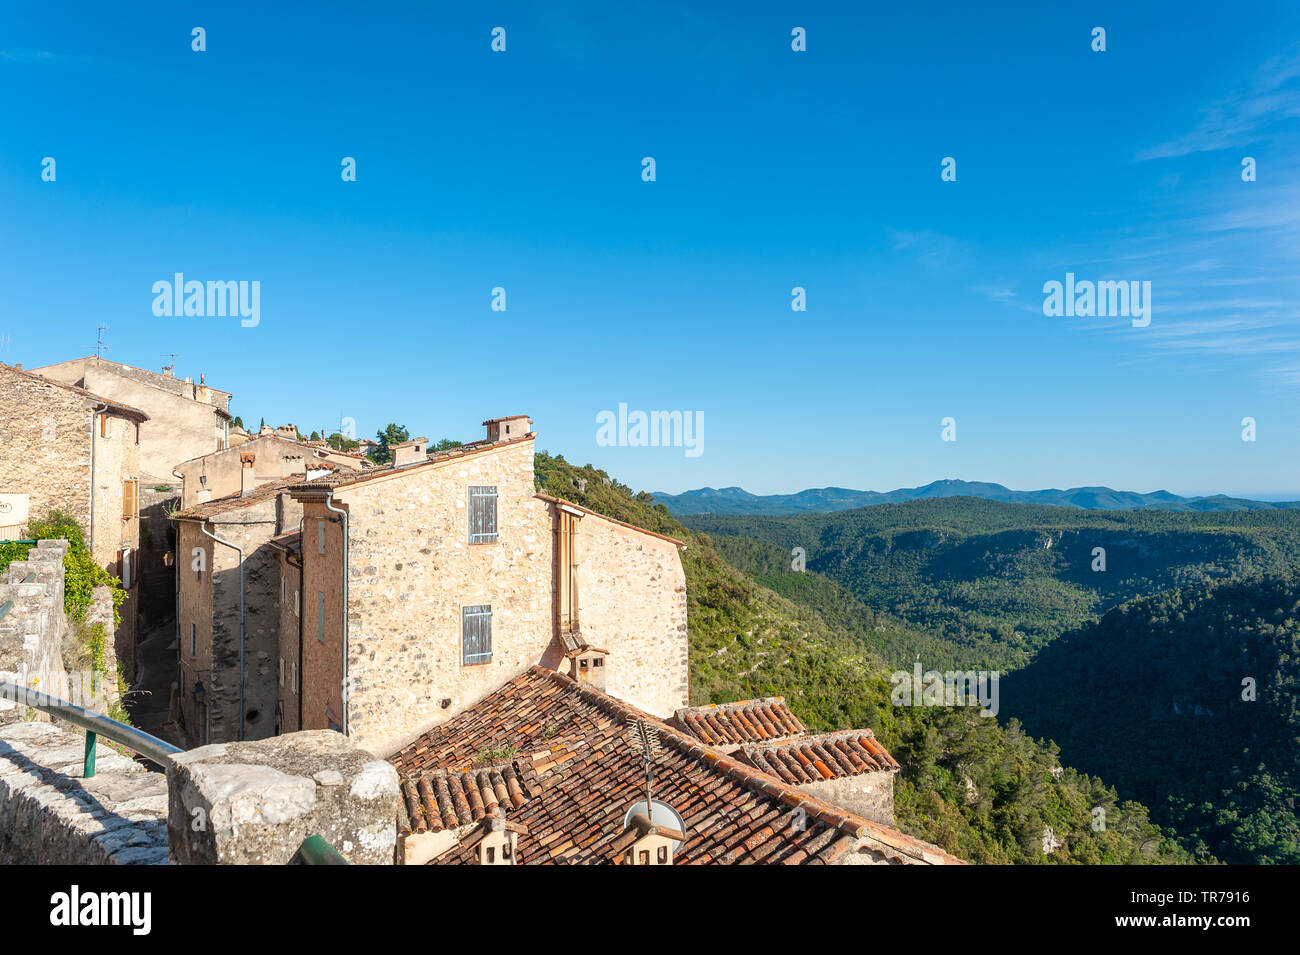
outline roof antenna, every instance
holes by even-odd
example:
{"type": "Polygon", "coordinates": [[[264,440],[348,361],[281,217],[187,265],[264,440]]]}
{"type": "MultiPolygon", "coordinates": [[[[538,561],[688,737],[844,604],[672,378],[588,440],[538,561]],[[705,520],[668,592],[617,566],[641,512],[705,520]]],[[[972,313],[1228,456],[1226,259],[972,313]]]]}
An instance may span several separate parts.
{"type": "Polygon", "coordinates": [[[174,376],[175,360],[179,356],[175,353],[168,353],[161,356],[163,357],[172,359],[171,360],[170,364],[164,364],[162,367],[162,373],[174,376]]]}
{"type": "Polygon", "coordinates": [[[652,787],[654,779],[653,760],[662,747],[657,730],[640,718],[630,721],[626,736],[633,750],[640,752],[645,765],[646,783],[646,814],[649,821],[653,822],[653,801],[652,787]]]}
{"type": "Polygon", "coordinates": [[[95,347],[96,351],[96,359],[103,358],[103,353],[109,349],[109,346],[103,342],[103,332],[108,330],[107,324],[101,324],[97,326],[98,333],[97,336],[97,343],[95,347]]]}

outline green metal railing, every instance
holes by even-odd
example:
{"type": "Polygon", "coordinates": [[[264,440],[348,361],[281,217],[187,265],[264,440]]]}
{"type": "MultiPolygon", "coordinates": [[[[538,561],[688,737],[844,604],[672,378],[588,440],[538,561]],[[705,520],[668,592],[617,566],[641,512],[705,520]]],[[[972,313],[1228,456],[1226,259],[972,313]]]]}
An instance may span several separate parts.
{"type": "Polygon", "coordinates": [[[352,865],[349,861],[344,857],[320,835],[313,835],[306,838],[301,844],[298,851],[302,864],[307,865],[352,865]]]}
{"type": "Polygon", "coordinates": [[[0,699],[9,700],[42,711],[86,730],[85,750],[83,770],[86,778],[94,777],[97,739],[101,736],[125,746],[164,768],[168,765],[171,757],[182,752],[180,748],[133,727],[74,704],[13,683],[0,681],[0,699]]]}

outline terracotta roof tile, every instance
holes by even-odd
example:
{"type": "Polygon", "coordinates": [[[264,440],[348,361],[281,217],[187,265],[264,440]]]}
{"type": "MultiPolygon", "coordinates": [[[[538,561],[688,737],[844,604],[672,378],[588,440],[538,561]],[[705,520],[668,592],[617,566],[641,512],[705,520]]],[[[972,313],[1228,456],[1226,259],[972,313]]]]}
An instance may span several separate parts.
{"type": "Polygon", "coordinates": [[[709,745],[718,746],[761,742],[786,738],[804,733],[807,729],[789,709],[782,697],[768,698],[677,709],[673,719],[675,725],[709,745]]]}
{"type": "MultiPolygon", "coordinates": [[[[617,863],[628,832],[624,822],[631,805],[644,797],[644,765],[625,739],[628,720],[642,719],[657,729],[663,746],[655,761],[655,797],[673,806],[684,821],[686,839],[674,858],[678,864],[737,863],[826,864],[859,844],[894,862],[959,863],[935,847],[795,789],[788,780],[741,761],[613,697],[546,668],[533,667],[471,707],[420,737],[390,758],[403,780],[405,811],[399,827],[405,832],[452,830],[478,822],[496,805],[531,834],[518,842],[520,864],[617,863]],[[475,766],[486,754],[515,754],[487,767],[475,766]]],[[[768,707],[762,718],[746,715],[753,725],[801,726],[779,699],[743,703],[768,707]]],[[[468,838],[434,860],[442,865],[474,862],[468,838]]],[[[815,742],[830,755],[824,736],[815,742]]]]}

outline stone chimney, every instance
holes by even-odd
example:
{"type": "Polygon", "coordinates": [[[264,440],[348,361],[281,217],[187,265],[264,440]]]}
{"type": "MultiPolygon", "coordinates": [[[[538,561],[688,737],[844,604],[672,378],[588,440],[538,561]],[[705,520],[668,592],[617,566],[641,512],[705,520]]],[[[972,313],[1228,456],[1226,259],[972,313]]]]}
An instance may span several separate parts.
{"type": "Polygon", "coordinates": [[[585,646],[569,655],[570,665],[570,676],[576,681],[585,683],[602,692],[606,691],[607,660],[608,656],[607,651],[589,646],[585,646]]]}
{"type": "Polygon", "coordinates": [[[672,865],[676,846],[685,841],[685,834],[678,830],[654,823],[644,814],[638,812],[629,819],[624,833],[610,845],[619,855],[614,858],[615,864],[638,865],[672,865]]]}
{"type": "Polygon", "coordinates": [[[486,420],[483,424],[487,429],[487,441],[494,442],[514,439],[528,433],[531,429],[531,418],[525,414],[486,420]]]}
{"type": "Polygon", "coordinates": [[[256,454],[252,452],[240,452],[241,484],[240,496],[247,496],[257,485],[255,474],[255,464],[256,454]]]}
{"type": "Polygon", "coordinates": [[[520,835],[527,835],[529,830],[526,825],[506,820],[500,809],[484,817],[481,823],[477,841],[474,846],[476,863],[482,865],[516,865],[518,839],[520,835]]]}
{"type": "Polygon", "coordinates": [[[422,463],[427,460],[427,453],[428,437],[420,437],[399,444],[389,445],[393,455],[393,467],[401,467],[416,463],[422,463]]]}

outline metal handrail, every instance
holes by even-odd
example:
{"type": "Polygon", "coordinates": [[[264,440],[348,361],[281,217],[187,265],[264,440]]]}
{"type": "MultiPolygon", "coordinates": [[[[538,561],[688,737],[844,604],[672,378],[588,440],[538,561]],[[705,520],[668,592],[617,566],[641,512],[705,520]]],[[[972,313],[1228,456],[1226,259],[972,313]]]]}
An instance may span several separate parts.
{"type": "Polygon", "coordinates": [[[352,865],[349,861],[344,857],[327,841],[321,835],[317,834],[305,838],[301,844],[298,851],[302,864],[309,865],[352,865]]]}
{"type": "Polygon", "coordinates": [[[97,736],[101,735],[138,753],[165,769],[173,756],[185,751],[180,748],[131,726],[71,703],[11,682],[0,681],[0,698],[46,712],[87,731],[83,774],[88,778],[94,776],[97,736]]]}

